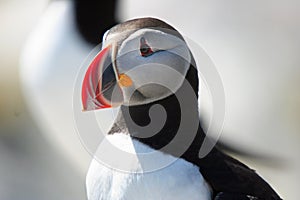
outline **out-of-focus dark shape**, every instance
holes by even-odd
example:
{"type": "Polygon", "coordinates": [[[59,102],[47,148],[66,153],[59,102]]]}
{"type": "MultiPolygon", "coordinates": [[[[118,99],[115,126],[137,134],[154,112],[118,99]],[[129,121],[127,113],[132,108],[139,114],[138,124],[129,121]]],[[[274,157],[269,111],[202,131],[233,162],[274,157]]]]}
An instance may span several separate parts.
{"type": "Polygon", "coordinates": [[[99,44],[102,38],[101,37],[107,29],[116,24],[115,16],[116,6],[116,0],[97,1],[93,1],[75,0],[75,10],[76,24],[82,36],[89,42],[93,44],[99,44]]]}

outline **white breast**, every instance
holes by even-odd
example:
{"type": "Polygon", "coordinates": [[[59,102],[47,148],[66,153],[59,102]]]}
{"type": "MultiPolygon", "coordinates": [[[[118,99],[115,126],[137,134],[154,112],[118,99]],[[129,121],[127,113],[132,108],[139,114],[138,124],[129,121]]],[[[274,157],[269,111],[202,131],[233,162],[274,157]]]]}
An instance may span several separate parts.
{"type": "Polygon", "coordinates": [[[156,151],[158,153],[156,159],[150,160],[144,157],[142,153],[147,153],[155,151],[147,146],[135,140],[124,134],[115,134],[106,137],[107,141],[112,144],[114,148],[120,148],[125,152],[135,153],[136,156],[127,158],[122,155],[114,155],[112,150],[105,151],[105,148],[112,148],[107,146],[108,143],[100,145],[96,154],[98,159],[94,159],[91,164],[86,178],[88,200],[139,200],[143,199],[168,200],[186,199],[193,200],[211,200],[211,191],[209,186],[199,172],[198,167],[182,159],[175,159],[172,156],[156,151]],[[161,168],[162,160],[174,160],[170,165],[161,168]],[[150,172],[145,172],[145,165],[151,165],[153,169],[158,168],[150,172]],[[104,159],[106,163],[102,163],[104,159]],[[124,168],[119,168],[124,165],[124,168]]]}

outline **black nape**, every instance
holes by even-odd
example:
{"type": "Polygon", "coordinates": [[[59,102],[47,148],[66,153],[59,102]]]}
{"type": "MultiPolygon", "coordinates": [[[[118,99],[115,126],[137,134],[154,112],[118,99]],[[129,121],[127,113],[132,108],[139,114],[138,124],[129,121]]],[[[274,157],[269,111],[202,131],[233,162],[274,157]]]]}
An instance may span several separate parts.
{"type": "Polygon", "coordinates": [[[98,1],[93,1],[75,0],[75,14],[76,24],[80,33],[86,41],[92,44],[99,44],[102,40],[102,36],[105,32],[105,31],[113,26],[117,23],[115,18],[116,14],[116,8],[117,2],[116,0],[98,1]]]}

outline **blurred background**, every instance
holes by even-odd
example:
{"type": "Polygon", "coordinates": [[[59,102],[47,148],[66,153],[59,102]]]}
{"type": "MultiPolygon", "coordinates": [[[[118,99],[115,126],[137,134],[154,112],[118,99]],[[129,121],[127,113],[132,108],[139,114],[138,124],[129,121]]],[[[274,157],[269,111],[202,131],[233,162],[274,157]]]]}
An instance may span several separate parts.
{"type": "MultiPolygon", "coordinates": [[[[151,16],[161,18],[171,24],[184,34],[204,48],[215,64],[223,81],[226,98],[226,118],[221,140],[232,146],[268,159],[253,158],[235,155],[241,160],[259,172],[284,199],[294,200],[298,199],[297,191],[300,184],[300,69],[300,2],[296,0],[278,1],[246,1],[230,0],[221,2],[213,0],[206,1],[192,0],[188,2],[170,0],[158,1],[123,0],[116,3],[116,22],[142,16],[151,16]]],[[[72,1],[25,0],[0,0],[0,86],[1,90],[0,103],[0,199],[9,200],[85,199],[85,176],[91,157],[82,145],[74,127],[72,114],[72,88],[80,65],[94,46],[95,41],[86,42],[77,29],[72,1]]],[[[104,1],[98,12],[105,12],[108,3],[104,1]]]]}

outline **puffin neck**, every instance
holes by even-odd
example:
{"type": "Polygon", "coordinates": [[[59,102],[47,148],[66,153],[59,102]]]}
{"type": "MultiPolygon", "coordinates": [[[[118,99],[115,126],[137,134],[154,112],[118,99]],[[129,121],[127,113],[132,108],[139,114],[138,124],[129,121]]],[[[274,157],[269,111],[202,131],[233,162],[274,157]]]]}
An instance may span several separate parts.
{"type": "Polygon", "coordinates": [[[149,146],[154,149],[159,149],[167,153],[177,157],[193,156],[196,156],[205,136],[200,124],[198,109],[198,77],[196,68],[191,66],[187,72],[186,79],[192,87],[194,92],[193,97],[184,96],[184,98],[188,99],[188,106],[182,106],[177,97],[177,93],[183,92],[184,88],[180,87],[176,94],[173,94],[161,100],[148,104],[133,106],[126,106],[122,105],[118,116],[112,128],[108,134],[112,134],[118,132],[120,132],[131,135],[131,137],[149,146]],[[148,126],[156,120],[148,115],[151,108],[158,105],[162,106],[166,114],[165,122],[163,124],[162,128],[159,128],[157,132],[152,130],[158,127],[150,128],[148,126]],[[189,144],[185,145],[185,138],[182,138],[176,142],[174,142],[174,138],[180,130],[187,138],[192,137],[192,139],[189,144]],[[170,143],[172,142],[171,148],[166,149],[162,148],[170,143]],[[185,113],[184,118],[181,114],[185,113]],[[184,127],[181,123],[185,123],[184,127]]]}

